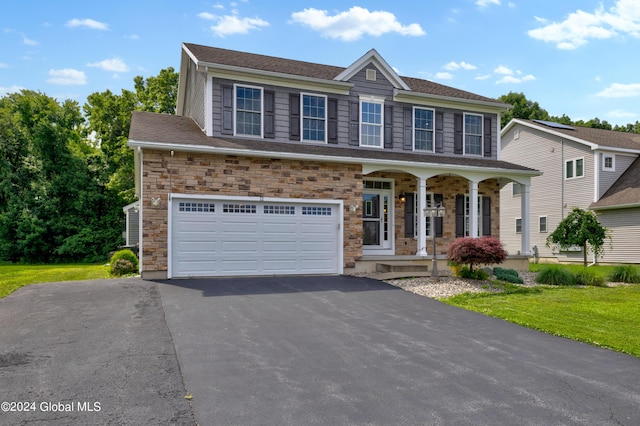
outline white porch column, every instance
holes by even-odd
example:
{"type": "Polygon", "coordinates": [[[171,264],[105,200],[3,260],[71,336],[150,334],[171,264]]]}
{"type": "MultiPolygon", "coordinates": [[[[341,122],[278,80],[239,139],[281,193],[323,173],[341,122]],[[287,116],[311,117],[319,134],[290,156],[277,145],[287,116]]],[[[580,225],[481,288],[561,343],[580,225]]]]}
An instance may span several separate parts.
{"type": "Polygon", "coordinates": [[[530,183],[525,184],[521,184],[521,248],[520,253],[523,255],[530,255],[530,231],[531,227],[530,212],[530,183]]]}
{"type": "Polygon", "coordinates": [[[469,236],[476,238],[479,236],[478,212],[479,207],[478,202],[478,181],[470,180],[469,185],[469,202],[470,206],[469,217],[469,236]]]}
{"type": "Polygon", "coordinates": [[[417,229],[417,256],[427,256],[426,243],[426,222],[424,214],[424,210],[426,207],[426,179],[422,177],[417,177],[417,183],[418,191],[417,195],[418,199],[417,206],[417,211],[416,213],[418,218],[417,229]]]}

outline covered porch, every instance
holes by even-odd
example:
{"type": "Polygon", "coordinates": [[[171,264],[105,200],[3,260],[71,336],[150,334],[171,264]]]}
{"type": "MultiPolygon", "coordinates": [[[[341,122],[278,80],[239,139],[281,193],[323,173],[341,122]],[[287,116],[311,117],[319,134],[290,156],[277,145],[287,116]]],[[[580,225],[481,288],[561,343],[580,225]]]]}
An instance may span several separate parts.
{"type": "MultiPolygon", "coordinates": [[[[434,253],[438,263],[438,270],[447,273],[446,254],[448,245],[458,237],[494,236],[500,239],[500,189],[509,182],[516,181],[522,185],[521,214],[523,226],[529,216],[530,179],[535,173],[519,170],[479,169],[456,167],[405,167],[398,169],[386,166],[363,165],[362,201],[361,211],[363,231],[362,257],[357,261],[353,272],[357,274],[379,272],[409,272],[413,275],[428,274],[432,267],[434,253]],[[444,208],[444,217],[428,217],[424,212],[435,205],[444,208]]],[[[530,229],[523,227],[521,237],[521,249],[516,253],[511,253],[505,266],[520,270],[527,269],[530,252],[530,229]]]]}

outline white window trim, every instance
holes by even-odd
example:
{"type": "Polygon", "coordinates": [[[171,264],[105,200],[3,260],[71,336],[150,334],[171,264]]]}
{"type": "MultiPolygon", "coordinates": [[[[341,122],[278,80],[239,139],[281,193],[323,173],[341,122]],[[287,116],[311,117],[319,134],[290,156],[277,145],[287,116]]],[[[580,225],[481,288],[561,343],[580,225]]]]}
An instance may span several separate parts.
{"type": "Polygon", "coordinates": [[[585,169],[586,165],[584,157],[577,157],[565,160],[564,165],[563,175],[565,180],[571,180],[575,179],[584,178],[585,174],[585,169]],[[582,160],[583,167],[582,170],[582,175],[578,176],[576,174],[576,166],[577,160],[582,160]],[[573,176],[571,177],[567,177],[566,172],[567,168],[567,164],[569,163],[572,162],[573,176]]]}
{"type": "Polygon", "coordinates": [[[234,136],[239,136],[257,138],[264,138],[264,88],[262,87],[243,84],[234,83],[233,100],[233,114],[234,132],[234,136]],[[240,87],[260,90],[260,134],[258,137],[257,135],[241,134],[237,132],[237,88],[240,87]]]}
{"type": "MultiPolygon", "coordinates": [[[[464,236],[471,236],[470,231],[470,214],[469,216],[470,205],[469,194],[465,194],[465,198],[464,203],[465,201],[464,228],[464,236]]],[[[482,205],[483,195],[478,194],[478,236],[483,236],[483,230],[482,226],[483,218],[482,205]]]]}
{"type": "MultiPolygon", "coordinates": [[[[371,148],[384,149],[384,112],[385,100],[383,97],[367,96],[360,96],[359,101],[359,146],[371,148]],[[380,129],[380,146],[372,145],[367,145],[362,143],[362,138],[363,134],[362,129],[363,122],[362,117],[362,103],[375,103],[380,104],[381,108],[381,121],[379,125],[380,129]]],[[[377,124],[365,123],[368,125],[377,126],[377,124]]]]}
{"type": "Polygon", "coordinates": [[[435,153],[435,109],[431,108],[418,107],[414,106],[413,108],[412,123],[412,135],[413,151],[423,152],[428,153],[435,153]],[[431,131],[432,135],[432,149],[428,150],[416,149],[416,139],[415,141],[416,127],[415,118],[416,110],[420,110],[431,111],[432,113],[433,127],[431,131]]]}
{"type": "Polygon", "coordinates": [[[548,216],[544,215],[538,217],[538,227],[539,233],[548,233],[548,226],[549,228],[548,220],[548,216]],[[541,221],[544,217],[545,223],[545,230],[542,230],[541,223],[541,221]]]}
{"type": "Polygon", "coordinates": [[[603,154],[602,159],[602,170],[605,171],[615,172],[615,161],[616,159],[615,154],[603,154]],[[607,168],[605,164],[606,164],[606,160],[607,158],[611,158],[612,162],[612,167],[607,168]]]}
{"type": "Polygon", "coordinates": [[[515,220],[515,233],[518,234],[522,234],[522,218],[518,217],[516,217],[515,220]],[[518,223],[520,223],[520,230],[518,230],[518,223]]]}
{"type": "Polygon", "coordinates": [[[327,144],[328,132],[328,97],[325,95],[314,93],[301,92],[300,95],[300,135],[301,141],[311,143],[323,143],[327,144]],[[304,96],[308,96],[319,97],[324,98],[325,103],[324,114],[324,141],[316,140],[304,139],[304,96]]]}
{"type": "Polygon", "coordinates": [[[484,135],[484,114],[468,113],[463,113],[463,134],[462,132],[463,139],[463,155],[466,155],[476,157],[483,157],[484,135]],[[475,116],[480,117],[481,126],[480,141],[481,139],[480,146],[480,154],[475,154],[467,153],[466,146],[466,137],[467,133],[466,128],[466,116],[475,116]]]}
{"type": "MultiPolygon", "coordinates": [[[[426,235],[425,233],[427,239],[431,239],[433,237],[433,233],[434,227],[429,225],[428,229],[426,225],[430,220],[430,217],[424,215],[424,211],[422,214],[419,214],[418,210],[418,193],[414,191],[414,238],[417,239],[418,235],[418,219],[421,217],[425,219],[425,225],[426,235]]],[[[426,198],[425,207],[430,207],[435,201],[433,192],[426,192],[426,198]]]]}

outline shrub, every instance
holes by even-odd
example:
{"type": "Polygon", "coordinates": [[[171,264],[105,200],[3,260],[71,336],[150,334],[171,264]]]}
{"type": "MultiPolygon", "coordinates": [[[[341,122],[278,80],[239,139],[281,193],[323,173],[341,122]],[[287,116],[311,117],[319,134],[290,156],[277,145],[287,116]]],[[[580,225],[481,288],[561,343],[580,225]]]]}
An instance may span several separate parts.
{"type": "Polygon", "coordinates": [[[467,279],[482,280],[487,280],[489,276],[484,270],[480,269],[473,270],[466,266],[459,269],[459,277],[467,279]]]}
{"type": "Polygon", "coordinates": [[[610,282],[638,283],[640,283],[640,273],[636,267],[631,265],[621,265],[614,268],[614,269],[608,278],[610,282]]]}
{"type": "Polygon", "coordinates": [[[468,265],[469,269],[473,271],[474,265],[488,264],[498,264],[503,262],[506,258],[507,254],[500,240],[494,237],[484,237],[476,238],[467,237],[463,238],[458,238],[449,244],[447,251],[447,258],[449,262],[455,264],[468,265]]]}
{"type": "Polygon", "coordinates": [[[110,271],[112,275],[120,276],[128,274],[137,273],[138,271],[138,259],[134,253],[128,249],[120,250],[113,254],[110,261],[111,268],[110,271]]]}
{"type": "Polygon", "coordinates": [[[563,286],[567,286],[576,285],[576,279],[574,275],[569,271],[559,266],[546,266],[548,267],[541,268],[537,276],[535,281],[540,284],[545,284],[563,286]]]}
{"type": "Polygon", "coordinates": [[[606,286],[604,279],[596,274],[595,271],[588,269],[583,269],[575,274],[576,284],[584,286],[593,286],[602,287],[606,286]]]}
{"type": "Polygon", "coordinates": [[[523,284],[524,282],[522,278],[521,278],[516,270],[512,269],[506,269],[497,267],[492,270],[494,274],[498,280],[517,284],[523,284]]]}

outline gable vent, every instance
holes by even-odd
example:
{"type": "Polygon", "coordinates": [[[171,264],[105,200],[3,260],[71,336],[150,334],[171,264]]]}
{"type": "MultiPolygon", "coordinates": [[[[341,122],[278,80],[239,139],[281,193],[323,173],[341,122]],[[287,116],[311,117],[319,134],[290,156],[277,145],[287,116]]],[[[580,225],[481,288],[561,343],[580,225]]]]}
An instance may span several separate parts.
{"type": "Polygon", "coordinates": [[[366,72],[366,80],[371,81],[376,81],[376,70],[374,69],[367,69],[366,72]]]}

